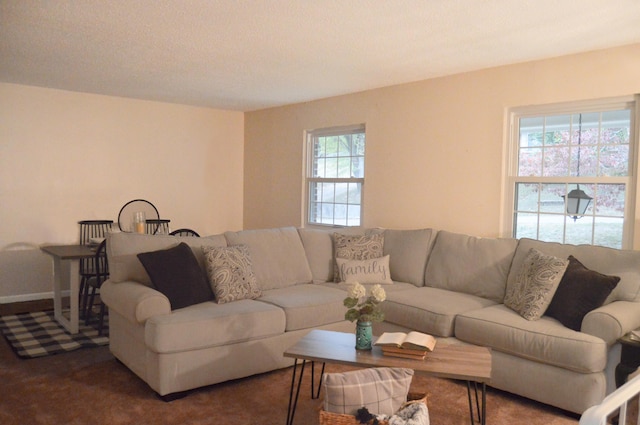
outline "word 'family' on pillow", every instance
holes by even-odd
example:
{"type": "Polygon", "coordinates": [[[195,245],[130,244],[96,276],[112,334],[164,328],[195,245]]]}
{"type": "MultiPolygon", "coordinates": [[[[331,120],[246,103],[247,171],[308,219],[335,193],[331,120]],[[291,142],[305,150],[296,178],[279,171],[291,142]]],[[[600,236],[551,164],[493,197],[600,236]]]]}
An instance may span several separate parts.
{"type": "Polygon", "coordinates": [[[527,320],[538,320],[546,311],[570,262],[550,255],[546,255],[532,247],[524,260],[514,283],[507,286],[504,301],[505,305],[518,313],[527,320]]]}
{"type": "Polygon", "coordinates": [[[372,413],[378,415],[382,414],[391,415],[397,411],[406,401],[414,372],[412,369],[379,367],[338,373],[325,373],[322,380],[325,392],[324,410],[328,412],[351,415],[355,415],[360,408],[365,407],[372,413]]]}
{"type": "Polygon", "coordinates": [[[183,242],[174,247],[168,249],[136,254],[147,272],[154,287],[168,298],[171,305],[172,310],[211,300],[213,295],[205,275],[200,267],[192,249],[183,242]]]}
{"type": "Polygon", "coordinates": [[[569,256],[569,265],[545,314],[556,319],[569,329],[580,331],[583,318],[591,311],[601,306],[620,281],[620,277],[605,275],[587,268],[573,256],[569,256]]]}
{"type": "Polygon", "coordinates": [[[243,299],[255,299],[261,296],[261,291],[257,284],[248,247],[245,245],[233,245],[235,246],[217,247],[203,247],[203,251],[205,256],[207,274],[217,301],[220,304],[243,299]]]}
{"type": "Polygon", "coordinates": [[[336,258],[341,282],[350,283],[358,282],[364,284],[376,283],[379,284],[394,284],[390,277],[389,264],[390,256],[387,255],[383,257],[366,260],[349,260],[341,258],[336,258]]]}
{"type": "MultiPolygon", "coordinates": [[[[384,234],[358,235],[348,235],[337,233],[333,233],[334,249],[335,259],[340,258],[351,260],[365,260],[375,258],[379,258],[383,256],[384,238],[384,234]]],[[[334,261],[334,282],[340,282],[340,278],[338,266],[336,261],[334,261]]]]}

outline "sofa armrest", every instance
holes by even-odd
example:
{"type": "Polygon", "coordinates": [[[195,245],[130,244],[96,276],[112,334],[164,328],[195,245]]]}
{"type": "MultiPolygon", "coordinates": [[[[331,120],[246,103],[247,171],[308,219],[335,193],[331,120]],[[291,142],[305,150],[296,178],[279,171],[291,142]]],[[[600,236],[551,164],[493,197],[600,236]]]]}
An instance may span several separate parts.
{"type": "Polygon", "coordinates": [[[132,322],[143,324],[148,318],[159,315],[171,314],[171,307],[168,299],[165,295],[154,289],[139,283],[132,281],[128,281],[116,283],[108,280],[102,285],[100,290],[102,299],[109,308],[114,310],[132,322]]]}
{"type": "Polygon", "coordinates": [[[622,301],[615,301],[601,307],[590,312],[584,317],[581,328],[582,332],[601,338],[609,345],[613,345],[617,339],[624,335],[631,330],[640,327],[640,303],[636,302],[622,301]]]}

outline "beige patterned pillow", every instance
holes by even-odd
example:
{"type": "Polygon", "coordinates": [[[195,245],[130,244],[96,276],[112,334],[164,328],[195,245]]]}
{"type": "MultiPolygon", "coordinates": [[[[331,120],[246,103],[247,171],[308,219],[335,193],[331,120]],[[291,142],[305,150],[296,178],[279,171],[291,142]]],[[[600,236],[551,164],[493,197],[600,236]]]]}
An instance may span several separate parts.
{"type": "MultiPolygon", "coordinates": [[[[341,258],[349,260],[365,260],[375,258],[379,258],[383,256],[384,238],[384,234],[360,235],[348,235],[337,233],[333,233],[334,247],[334,252],[335,258],[341,258]]],[[[334,282],[340,282],[339,267],[334,259],[334,282]]]]}
{"type": "Polygon", "coordinates": [[[414,372],[412,369],[400,368],[369,368],[341,373],[328,373],[324,375],[323,380],[325,395],[324,410],[333,413],[355,415],[358,409],[365,407],[373,414],[382,414],[391,415],[397,411],[407,399],[407,396],[414,372]]]}
{"type": "Polygon", "coordinates": [[[532,247],[525,259],[513,284],[507,286],[504,301],[505,305],[518,313],[527,320],[537,320],[544,314],[550,303],[569,263],[570,262],[550,255],[546,255],[532,247]]]}
{"type": "Polygon", "coordinates": [[[257,284],[253,269],[248,247],[244,245],[237,245],[225,247],[204,247],[203,249],[206,261],[206,268],[208,277],[217,302],[220,304],[242,299],[256,299],[262,294],[257,284]]]}

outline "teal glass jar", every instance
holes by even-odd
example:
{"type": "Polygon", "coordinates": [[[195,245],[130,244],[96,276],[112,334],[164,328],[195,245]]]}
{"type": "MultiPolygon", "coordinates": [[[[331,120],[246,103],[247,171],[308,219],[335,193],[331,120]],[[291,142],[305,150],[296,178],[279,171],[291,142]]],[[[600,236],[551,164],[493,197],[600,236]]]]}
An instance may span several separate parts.
{"type": "Polygon", "coordinates": [[[372,350],[372,323],[370,322],[357,321],[356,328],[356,344],[355,348],[358,350],[372,350]]]}

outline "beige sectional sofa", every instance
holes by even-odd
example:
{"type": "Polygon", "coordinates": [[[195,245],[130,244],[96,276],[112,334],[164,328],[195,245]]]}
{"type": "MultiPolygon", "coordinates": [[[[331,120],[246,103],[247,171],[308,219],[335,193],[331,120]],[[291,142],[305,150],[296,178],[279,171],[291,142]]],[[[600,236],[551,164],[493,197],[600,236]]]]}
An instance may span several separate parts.
{"type": "MultiPolygon", "coordinates": [[[[374,332],[414,329],[435,335],[445,343],[475,344],[491,347],[493,354],[493,374],[491,386],[578,413],[599,402],[615,388],[613,375],[620,356],[619,337],[640,325],[640,252],[617,250],[602,247],[566,245],[527,240],[480,238],[431,229],[408,230],[368,229],[366,235],[384,234],[384,255],[389,255],[389,270],[394,284],[384,286],[388,299],[382,304],[386,321],[374,327],[374,332]],[[622,278],[603,305],[585,315],[580,331],[571,330],[547,315],[531,322],[503,304],[506,288],[517,276],[531,247],[562,259],[574,254],[587,268],[622,278]]],[[[102,296],[109,309],[110,348],[112,353],[161,396],[289,366],[292,362],[282,356],[283,351],[313,328],[353,332],[356,325],[344,320],[346,284],[334,283],[334,250],[333,231],[289,228],[233,231],[210,237],[192,238],[115,233],[108,235],[107,246],[111,277],[102,287],[102,296]],[[191,247],[201,267],[205,269],[204,246],[244,245],[249,248],[253,269],[261,294],[257,299],[244,299],[222,304],[209,301],[173,310],[167,297],[155,289],[136,254],[174,247],[183,241],[191,247]]],[[[340,233],[366,232],[340,229],[340,233]]]]}

